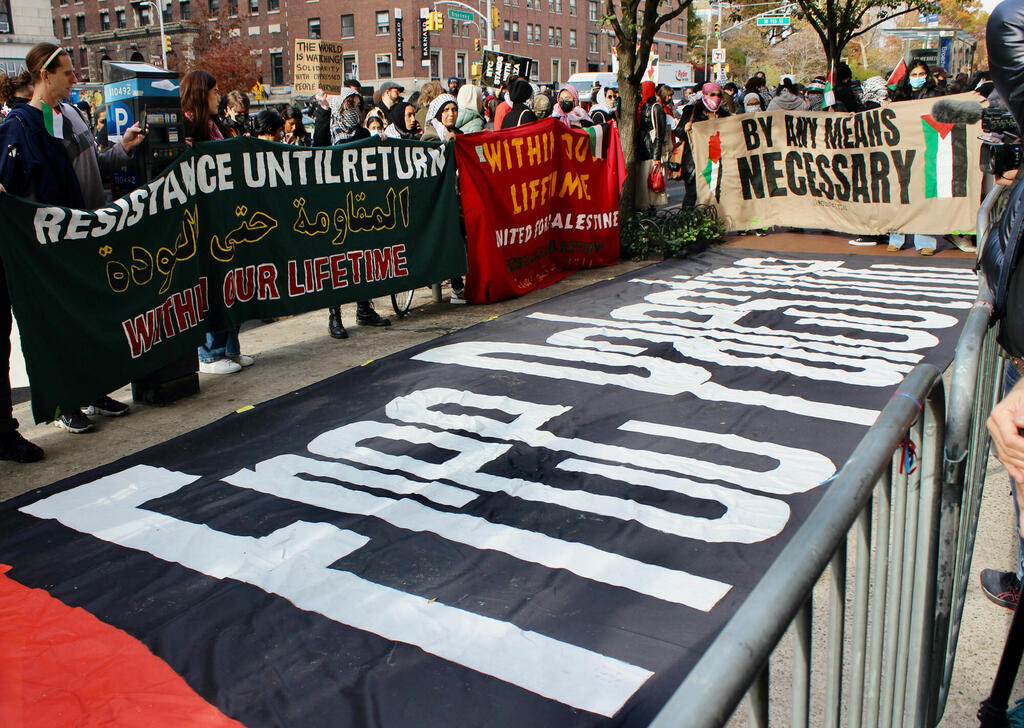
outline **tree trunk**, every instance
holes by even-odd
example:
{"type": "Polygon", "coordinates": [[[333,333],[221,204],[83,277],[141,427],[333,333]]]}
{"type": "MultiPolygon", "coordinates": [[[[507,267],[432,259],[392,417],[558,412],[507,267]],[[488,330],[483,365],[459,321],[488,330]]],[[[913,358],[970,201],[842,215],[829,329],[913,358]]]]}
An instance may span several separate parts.
{"type": "Polygon", "coordinates": [[[639,100],[639,85],[631,71],[636,62],[635,52],[619,53],[619,72],[618,77],[620,104],[618,126],[626,172],[626,177],[622,190],[620,201],[620,226],[631,218],[635,210],[638,164],[636,151],[636,111],[639,100]]]}

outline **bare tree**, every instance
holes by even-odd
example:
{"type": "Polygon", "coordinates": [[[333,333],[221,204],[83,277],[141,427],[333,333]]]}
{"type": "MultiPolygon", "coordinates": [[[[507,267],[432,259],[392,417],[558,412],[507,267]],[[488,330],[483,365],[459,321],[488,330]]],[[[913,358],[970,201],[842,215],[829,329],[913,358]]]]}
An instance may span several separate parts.
{"type": "Polygon", "coordinates": [[[614,31],[617,43],[616,51],[619,65],[618,82],[621,102],[619,122],[619,130],[627,174],[620,202],[620,214],[622,220],[630,219],[635,209],[636,184],[645,184],[645,180],[637,180],[636,130],[640,83],[649,61],[653,37],[663,26],[686,11],[692,0],[630,0],[606,0],[603,23],[614,31]]]}

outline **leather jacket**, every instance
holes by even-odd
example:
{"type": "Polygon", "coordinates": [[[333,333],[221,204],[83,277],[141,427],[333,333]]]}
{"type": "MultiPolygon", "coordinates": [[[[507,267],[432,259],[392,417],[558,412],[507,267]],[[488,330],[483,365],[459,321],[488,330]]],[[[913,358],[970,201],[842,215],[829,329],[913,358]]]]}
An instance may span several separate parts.
{"type": "Polygon", "coordinates": [[[997,90],[1015,119],[1019,127],[1024,128],[1024,0],[1005,0],[992,11],[987,24],[987,38],[989,66],[993,81],[997,90]]]}

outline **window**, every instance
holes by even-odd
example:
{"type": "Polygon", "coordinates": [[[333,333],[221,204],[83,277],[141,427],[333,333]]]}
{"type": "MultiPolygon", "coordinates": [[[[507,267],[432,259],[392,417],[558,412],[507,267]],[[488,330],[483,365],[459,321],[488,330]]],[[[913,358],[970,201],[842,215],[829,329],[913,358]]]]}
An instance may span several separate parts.
{"type": "Polygon", "coordinates": [[[180,18],[183,20],[187,20],[191,18],[191,9],[190,0],[181,0],[179,4],[180,14],[180,18]]]}
{"type": "Polygon", "coordinates": [[[109,11],[100,11],[100,31],[106,31],[110,29],[110,24],[109,11]]]}
{"type": "Polygon", "coordinates": [[[67,4],[67,0],[60,0],[60,5],[62,6],[66,6],[67,4]]]}
{"type": "Polygon", "coordinates": [[[560,83],[560,63],[559,59],[552,59],[551,64],[551,78],[552,82],[556,85],[560,83]]]}
{"type": "Polygon", "coordinates": [[[230,17],[238,17],[238,0],[229,0],[229,9],[228,7],[230,17]]]}
{"type": "Polygon", "coordinates": [[[568,7],[570,16],[577,16],[577,0],[568,0],[568,7]]]}
{"type": "Polygon", "coordinates": [[[572,76],[578,72],[578,60],[569,60],[569,75],[572,76]]]}
{"type": "Polygon", "coordinates": [[[249,0],[249,11],[250,15],[255,15],[259,13],[259,0],[249,0]]]}
{"type": "Polygon", "coordinates": [[[569,47],[573,48],[577,48],[577,33],[575,29],[569,29],[569,47]]]}
{"type": "Polygon", "coordinates": [[[343,74],[345,78],[356,78],[358,75],[357,70],[356,57],[353,55],[343,55],[343,74]]]}
{"type": "Polygon", "coordinates": [[[470,33],[471,27],[470,23],[466,22],[462,22],[462,37],[466,38],[470,37],[470,33]]]}
{"type": "Polygon", "coordinates": [[[549,12],[554,12],[554,0],[548,0],[548,8],[549,12]]]}
{"type": "MultiPolygon", "coordinates": [[[[531,61],[530,70],[530,80],[536,81],[539,80],[539,65],[538,61],[531,61]]],[[[538,26],[538,35],[539,31],[540,26],[538,26]]]]}
{"type": "Polygon", "coordinates": [[[503,26],[504,40],[509,41],[511,40],[511,26],[510,21],[505,20],[503,26]]]}
{"type": "Polygon", "coordinates": [[[512,26],[512,42],[519,42],[519,21],[513,21],[512,26]]]}
{"type": "Polygon", "coordinates": [[[554,12],[558,14],[561,14],[562,10],[561,0],[554,0],[554,12]]]}
{"type": "Polygon", "coordinates": [[[556,47],[562,47],[562,30],[560,27],[555,29],[555,43],[556,47]]]}
{"type": "Polygon", "coordinates": [[[82,47],[84,48],[80,48],[80,52],[79,67],[82,72],[87,73],[88,71],[88,56],[86,48],[82,47]]]}
{"type": "Polygon", "coordinates": [[[220,4],[218,0],[208,0],[208,5],[209,15],[212,16],[216,15],[219,11],[220,4]]]}
{"type": "Polygon", "coordinates": [[[467,78],[466,55],[466,53],[456,53],[456,64],[455,75],[461,78],[467,78]]]}
{"type": "Polygon", "coordinates": [[[340,16],[341,18],[341,38],[350,38],[354,37],[354,15],[350,14],[345,14],[340,16]]]}
{"type": "Polygon", "coordinates": [[[554,30],[553,26],[548,26],[548,45],[553,47],[554,43],[554,30]]]}
{"type": "Polygon", "coordinates": [[[392,73],[391,68],[391,54],[376,54],[376,63],[377,79],[386,79],[391,78],[392,73]]]}
{"type": "Polygon", "coordinates": [[[71,37],[71,22],[69,16],[64,16],[61,20],[62,24],[63,38],[71,37]]]}
{"type": "Polygon", "coordinates": [[[451,35],[454,37],[458,37],[460,34],[460,30],[461,22],[457,20],[453,20],[449,19],[450,21],[451,35]]]}
{"type": "Polygon", "coordinates": [[[376,35],[387,35],[390,31],[390,15],[388,11],[376,11],[376,35]]]}
{"type": "Polygon", "coordinates": [[[685,29],[684,21],[680,19],[677,22],[677,33],[684,36],[686,32],[685,29]]]}
{"type": "Polygon", "coordinates": [[[166,2],[168,3],[164,4],[162,15],[163,15],[163,21],[166,25],[166,23],[172,22],[173,18],[172,7],[170,2],[166,2]]]}
{"type": "Polygon", "coordinates": [[[307,30],[309,39],[321,39],[321,25],[319,17],[312,17],[307,19],[307,30]]]}
{"type": "Polygon", "coordinates": [[[275,12],[279,11],[279,0],[267,0],[267,8],[268,12],[275,12]]]}
{"type": "Polygon", "coordinates": [[[527,27],[526,44],[533,44],[533,27],[532,23],[528,23],[527,27]]]}
{"type": "Polygon", "coordinates": [[[284,81],[283,56],[283,52],[272,52],[270,55],[271,77],[271,85],[283,85],[284,81]]]}
{"type": "Polygon", "coordinates": [[[86,32],[86,20],[84,15],[80,14],[76,16],[76,29],[78,34],[82,34],[86,32]]]}
{"type": "Polygon", "coordinates": [[[138,5],[134,5],[136,26],[139,27],[144,27],[150,24],[150,9],[148,5],[136,4],[138,5]]]}
{"type": "Polygon", "coordinates": [[[677,48],[677,61],[684,61],[684,46],[680,44],[677,48]]]}
{"type": "Polygon", "coordinates": [[[598,6],[596,0],[588,0],[588,21],[593,22],[598,22],[598,6]]]}
{"type": "Polygon", "coordinates": [[[588,36],[588,53],[598,53],[598,35],[595,33],[589,33],[588,36]]]}
{"type": "Polygon", "coordinates": [[[526,8],[528,9],[532,9],[533,7],[533,0],[526,0],[526,8]]]}
{"type": "Polygon", "coordinates": [[[431,51],[430,56],[430,70],[432,78],[439,78],[441,75],[440,51],[431,51]]]}
{"type": "Polygon", "coordinates": [[[651,46],[651,54],[655,56],[659,56],[659,46],[658,42],[653,42],[651,46]]]}

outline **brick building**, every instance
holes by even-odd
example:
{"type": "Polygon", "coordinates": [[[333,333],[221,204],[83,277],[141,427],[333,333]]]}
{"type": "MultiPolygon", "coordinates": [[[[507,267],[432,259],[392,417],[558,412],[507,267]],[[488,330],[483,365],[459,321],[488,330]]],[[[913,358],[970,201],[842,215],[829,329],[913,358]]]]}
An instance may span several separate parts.
{"type": "MultiPolygon", "coordinates": [[[[166,34],[172,53],[189,53],[197,19],[227,1],[240,18],[240,40],[251,45],[254,62],[274,100],[289,100],[294,39],[315,38],[342,42],[345,52],[345,75],[358,77],[366,86],[375,88],[385,80],[394,80],[412,89],[432,78],[469,77],[472,62],[480,58],[474,47],[478,37],[486,46],[486,30],[477,24],[447,18],[447,4],[436,7],[446,14],[444,29],[430,34],[430,58],[422,59],[418,24],[421,10],[432,6],[420,2],[367,5],[351,0],[236,0],[178,0],[52,0],[55,33],[65,47],[75,52],[75,63],[84,79],[101,81],[101,60],[140,60],[160,65],[161,49],[156,7],[162,7],[166,34]],[[396,43],[396,19],[402,16],[402,61],[396,43]]],[[[612,37],[597,25],[603,7],[598,0],[493,0],[500,17],[493,39],[499,50],[535,59],[532,79],[543,84],[563,84],[573,72],[611,70],[612,37]]],[[[685,18],[679,18],[659,34],[655,50],[666,60],[683,60],[686,52],[685,18]]],[[[487,5],[481,0],[470,0],[469,4],[484,14],[487,5]]]]}
{"type": "Polygon", "coordinates": [[[13,75],[20,72],[24,67],[24,58],[33,45],[40,42],[55,42],[53,31],[50,0],[18,0],[12,5],[11,0],[0,0],[0,71],[13,75]]]}

